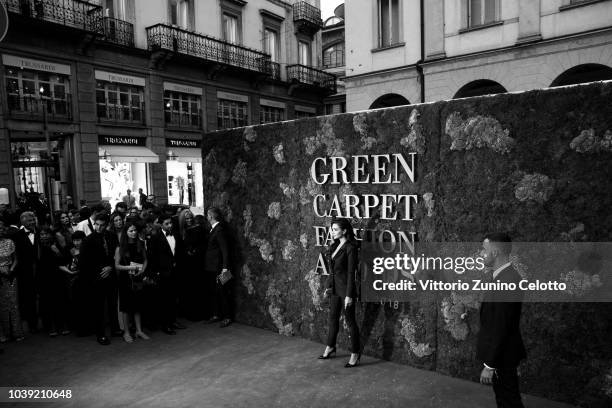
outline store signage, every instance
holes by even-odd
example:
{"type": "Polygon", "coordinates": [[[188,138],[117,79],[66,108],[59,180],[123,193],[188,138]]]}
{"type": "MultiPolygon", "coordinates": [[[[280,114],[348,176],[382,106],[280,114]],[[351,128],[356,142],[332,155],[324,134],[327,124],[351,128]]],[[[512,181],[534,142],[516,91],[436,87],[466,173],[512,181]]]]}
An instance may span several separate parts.
{"type": "Polygon", "coordinates": [[[248,103],[249,99],[250,98],[246,95],[242,95],[225,92],[219,91],[217,93],[217,98],[220,99],[229,100],[248,103]]]}
{"type": "Polygon", "coordinates": [[[315,107],[311,107],[299,105],[295,105],[294,107],[295,111],[305,112],[309,113],[316,114],[316,109],[315,107]]]}
{"type": "Polygon", "coordinates": [[[200,147],[201,141],[199,140],[194,140],[174,139],[166,139],[166,146],[169,147],[191,148],[195,148],[199,149],[200,147]]]}
{"type": "Polygon", "coordinates": [[[99,145],[110,145],[133,146],[146,146],[146,138],[136,137],[112,136],[107,136],[99,135],[99,145]]]}
{"type": "Polygon", "coordinates": [[[286,104],[282,102],[260,98],[260,105],[266,106],[283,109],[283,110],[286,109],[286,104]]]}
{"type": "Polygon", "coordinates": [[[95,70],[95,79],[98,80],[110,82],[120,83],[144,87],[145,85],[145,79],[141,77],[137,77],[123,74],[109,72],[105,71],[95,70]]]}
{"type": "Polygon", "coordinates": [[[203,91],[202,88],[168,82],[164,82],[163,87],[164,91],[171,91],[190,94],[199,95],[203,95],[203,91]]]}
{"type": "Polygon", "coordinates": [[[58,74],[71,75],[71,69],[69,65],[55,63],[51,62],[32,59],[19,57],[18,56],[3,54],[2,57],[2,61],[5,66],[13,66],[25,69],[50,72],[58,74]]]}

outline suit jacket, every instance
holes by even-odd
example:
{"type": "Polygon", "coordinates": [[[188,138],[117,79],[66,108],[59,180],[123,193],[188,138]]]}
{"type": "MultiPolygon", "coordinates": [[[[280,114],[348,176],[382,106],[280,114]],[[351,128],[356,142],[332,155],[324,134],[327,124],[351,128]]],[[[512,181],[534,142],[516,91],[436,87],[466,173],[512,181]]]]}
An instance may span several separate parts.
{"type": "Polygon", "coordinates": [[[176,244],[175,247],[175,253],[173,254],[170,246],[163,230],[160,230],[151,237],[151,246],[149,254],[149,259],[150,271],[163,277],[170,277],[174,275],[176,264],[177,255],[180,253],[180,241],[175,233],[174,235],[176,244]]]}
{"type": "Polygon", "coordinates": [[[358,250],[355,242],[347,241],[340,249],[335,256],[331,257],[337,246],[332,246],[330,256],[330,275],[327,281],[327,287],[332,289],[332,294],[342,297],[346,297],[357,298],[357,292],[355,279],[358,263],[358,250]]]}
{"type": "Polygon", "coordinates": [[[223,268],[229,268],[230,263],[229,256],[229,247],[226,232],[224,226],[219,222],[208,235],[205,257],[205,270],[208,271],[220,272],[223,268]]]}
{"type": "Polygon", "coordinates": [[[23,278],[34,278],[36,267],[39,256],[38,246],[39,248],[39,235],[37,231],[35,233],[34,245],[30,240],[24,229],[20,229],[14,233],[13,238],[16,245],[16,253],[18,261],[17,270],[17,276],[23,278]]]}
{"type": "MultiPolygon", "coordinates": [[[[526,353],[520,331],[520,319],[522,302],[516,300],[520,299],[520,293],[502,293],[488,292],[480,307],[480,330],[478,334],[477,355],[487,366],[495,368],[510,368],[517,367],[520,361],[526,357],[526,353]],[[491,302],[495,295],[498,301],[504,297],[514,301],[510,302],[491,302]]],[[[495,280],[501,282],[518,284],[521,278],[513,266],[509,266],[501,271],[495,280]]]]}
{"type": "MultiPolygon", "coordinates": [[[[92,283],[100,281],[99,274],[104,267],[110,266],[114,269],[115,262],[114,260],[115,250],[118,245],[116,235],[107,231],[101,233],[93,232],[84,239],[80,252],[80,258],[81,276],[87,281],[92,283]],[[105,248],[104,241],[106,241],[106,250],[105,248]]],[[[114,279],[115,274],[112,272],[105,280],[114,279]]]]}

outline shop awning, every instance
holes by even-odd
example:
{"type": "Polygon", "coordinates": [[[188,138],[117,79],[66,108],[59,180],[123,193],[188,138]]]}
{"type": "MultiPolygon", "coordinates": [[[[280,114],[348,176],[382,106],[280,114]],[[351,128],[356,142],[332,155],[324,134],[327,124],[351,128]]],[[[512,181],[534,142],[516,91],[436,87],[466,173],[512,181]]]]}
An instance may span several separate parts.
{"type": "Polygon", "coordinates": [[[110,161],[117,162],[147,163],[159,163],[159,156],[145,146],[131,146],[109,145],[100,145],[100,150],[106,151],[106,155],[110,161]]]}
{"type": "Polygon", "coordinates": [[[177,161],[187,163],[202,163],[202,150],[195,148],[190,148],[172,147],[171,150],[176,158],[177,161]]]}

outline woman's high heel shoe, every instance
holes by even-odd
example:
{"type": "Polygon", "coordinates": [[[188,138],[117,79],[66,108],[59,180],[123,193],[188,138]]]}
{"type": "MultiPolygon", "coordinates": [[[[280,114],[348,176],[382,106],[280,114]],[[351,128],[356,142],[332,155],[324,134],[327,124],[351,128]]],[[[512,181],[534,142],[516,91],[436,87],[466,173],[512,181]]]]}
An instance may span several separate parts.
{"type": "Polygon", "coordinates": [[[334,347],[326,354],[321,355],[317,358],[320,359],[328,359],[333,358],[332,354],[335,355],[336,353],[336,347],[334,347]]]}
{"type": "Polygon", "coordinates": [[[346,368],[350,368],[358,366],[360,362],[361,354],[362,353],[358,353],[357,359],[356,360],[354,364],[350,364],[350,360],[346,363],[344,367],[346,368]]]}

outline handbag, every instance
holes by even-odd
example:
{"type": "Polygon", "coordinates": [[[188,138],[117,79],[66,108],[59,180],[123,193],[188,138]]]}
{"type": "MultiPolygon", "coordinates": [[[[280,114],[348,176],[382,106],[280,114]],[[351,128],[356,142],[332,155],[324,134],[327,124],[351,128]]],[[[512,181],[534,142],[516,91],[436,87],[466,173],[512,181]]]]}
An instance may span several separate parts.
{"type": "Polygon", "coordinates": [[[218,281],[223,285],[227,283],[233,276],[231,272],[229,270],[225,270],[227,271],[221,273],[218,278],[218,281]]]}

